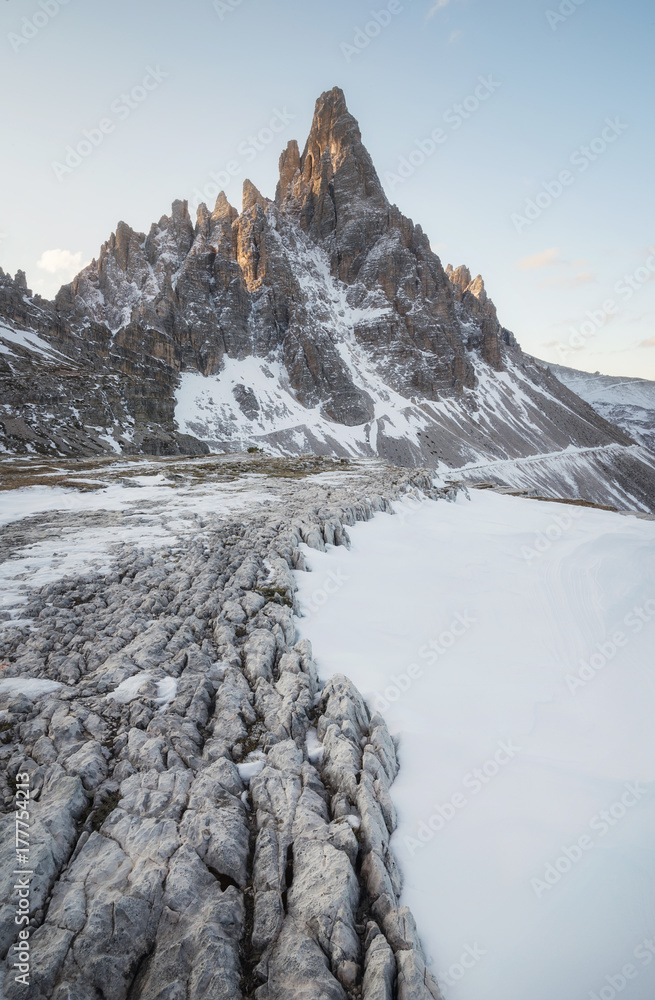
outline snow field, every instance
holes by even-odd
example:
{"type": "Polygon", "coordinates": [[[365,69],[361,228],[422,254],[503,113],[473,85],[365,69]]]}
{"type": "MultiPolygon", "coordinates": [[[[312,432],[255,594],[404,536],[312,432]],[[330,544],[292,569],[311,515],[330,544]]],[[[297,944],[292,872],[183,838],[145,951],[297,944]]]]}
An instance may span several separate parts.
{"type": "Polygon", "coordinates": [[[296,573],[301,601],[311,613],[299,622],[301,634],[312,641],[322,679],[341,671],[350,677],[399,738],[400,773],[391,791],[400,821],[392,843],[405,880],[404,900],[414,911],[427,953],[448,1000],[551,1000],[555,996],[573,1000],[652,1000],[655,990],[655,732],[652,722],[655,705],[655,523],[606,512],[474,491],[470,501],[396,505],[402,517],[383,515],[350,529],[352,549],[305,550],[312,573],[296,573]],[[311,596],[329,575],[343,582],[318,608],[311,596]]]}
{"type": "MultiPolygon", "coordinates": [[[[122,543],[137,545],[146,549],[154,549],[200,533],[198,519],[206,514],[221,513],[227,516],[250,509],[260,504],[279,502],[274,491],[265,488],[253,478],[247,477],[227,483],[210,482],[204,485],[174,486],[161,475],[133,474],[121,481],[89,493],[58,487],[36,486],[0,492],[0,527],[30,516],[60,513],[79,515],[79,523],[65,526],[54,537],[49,533],[41,540],[22,545],[0,564],[0,610],[16,615],[30,588],[42,586],[68,576],[111,572],[113,547],[122,543]],[[88,526],[84,516],[101,512],[126,515],[112,523],[88,526]]],[[[140,467],[133,463],[128,471],[135,474],[140,467]]]]}

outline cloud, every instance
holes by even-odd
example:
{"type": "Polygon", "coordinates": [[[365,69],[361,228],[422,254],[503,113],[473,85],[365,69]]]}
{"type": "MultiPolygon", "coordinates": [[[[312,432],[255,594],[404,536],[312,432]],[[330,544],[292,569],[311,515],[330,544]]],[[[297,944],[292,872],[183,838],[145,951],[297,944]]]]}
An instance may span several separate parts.
{"type": "Polygon", "coordinates": [[[576,316],[565,317],[556,322],[548,324],[547,329],[555,329],[555,330],[574,325],[580,321],[579,315],[574,315],[576,316]]]}
{"type": "Polygon", "coordinates": [[[534,270],[556,265],[564,262],[561,256],[560,250],[556,248],[552,248],[518,260],[517,267],[522,270],[534,270]]]}
{"type": "Polygon", "coordinates": [[[638,348],[655,348],[655,336],[645,340],[638,344],[638,348]]]}
{"type": "Polygon", "coordinates": [[[449,40],[449,44],[453,44],[458,38],[462,36],[462,30],[456,30],[451,33],[449,40]]]}
{"type": "Polygon", "coordinates": [[[518,269],[537,271],[555,267],[564,268],[566,273],[562,273],[545,279],[539,282],[538,287],[543,288],[575,289],[588,284],[597,282],[596,276],[589,270],[579,270],[579,268],[588,267],[588,261],[581,259],[571,262],[564,258],[558,248],[550,248],[518,260],[516,265],[518,269]],[[579,273],[571,273],[577,269],[579,273]]]}
{"type": "Polygon", "coordinates": [[[548,279],[539,283],[538,287],[543,288],[550,287],[550,288],[573,289],[592,283],[596,283],[596,276],[590,272],[583,272],[570,277],[566,276],[559,276],[548,279]]]}
{"type": "Polygon", "coordinates": [[[82,267],[83,255],[81,251],[74,253],[68,250],[56,249],[44,251],[37,263],[37,267],[45,271],[50,274],[73,278],[82,267]]]}
{"type": "Polygon", "coordinates": [[[428,20],[435,16],[439,10],[445,8],[449,4],[450,0],[436,0],[428,12],[426,18],[428,20]]]}

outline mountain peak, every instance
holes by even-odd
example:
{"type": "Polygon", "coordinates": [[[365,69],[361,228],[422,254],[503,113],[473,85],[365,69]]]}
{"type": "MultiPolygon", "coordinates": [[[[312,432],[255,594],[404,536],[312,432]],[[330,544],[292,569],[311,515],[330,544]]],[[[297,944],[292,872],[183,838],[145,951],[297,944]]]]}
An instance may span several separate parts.
{"type": "Polygon", "coordinates": [[[335,134],[342,138],[350,131],[361,142],[361,135],[357,121],[348,110],[344,93],[338,86],[320,95],[316,102],[312,125],[308,141],[308,145],[314,140],[324,147],[335,134]]]}
{"type": "Polygon", "coordinates": [[[469,292],[484,305],[489,299],[482,276],[479,274],[473,279],[469,268],[464,265],[460,265],[455,269],[449,263],[445,270],[450,280],[462,294],[469,292]]]}
{"type": "Polygon", "coordinates": [[[460,265],[455,268],[450,264],[449,263],[445,269],[445,271],[452,283],[460,288],[462,292],[467,290],[471,283],[472,279],[470,271],[466,265],[460,265]]]}
{"type": "Polygon", "coordinates": [[[212,214],[213,220],[218,220],[226,218],[229,219],[230,223],[234,221],[238,215],[237,210],[230,204],[224,191],[222,191],[218,194],[212,214]]]}
{"type": "MultiPolygon", "coordinates": [[[[631,441],[521,352],[512,334],[501,325],[481,278],[464,266],[445,270],[421,229],[389,203],[340,87],[319,96],[304,151],[292,140],[280,157],[280,178],[274,207],[249,180],[244,183],[242,213],[220,192],[212,213],[202,202],[194,224],[182,199],[144,235],[121,221],[96,258],[49,304],[30,298],[22,272],[15,281],[0,274],[0,319],[41,332],[80,369],[79,401],[61,381],[57,359],[42,393],[42,354],[18,373],[0,356],[0,375],[11,381],[12,424],[0,421],[0,442],[6,450],[37,448],[47,454],[96,453],[111,439],[120,450],[162,453],[240,450],[250,444],[280,454],[308,453],[375,456],[399,465],[459,465],[543,454],[572,444],[576,449],[633,447],[631,441]],[[25,401],[25,376],[45,402],[25,401]],[[100,410],[96,375],[105,379],[100,410]],[[71,426],[82,430],[71,440],[71,426]]],[[[617,481],[643,484],[644,509],[651,509],[655,478],[652,467],[619,451],[609,478],[604,456],[598,466],[598,502],[613,498],[617,481]]]]}
{"type": "Polygon", "coordinates": [[[312,124],[302,156],[295,142],[290,143],[280,159],[280,181],[277,188],[276,202],[285,213],[296,218],[303,229],[317,242],[332,241],[330,251],[333,263],[338,261],[337,272],[343,280],[352,281],[358,270],[357,262],[364,250],[364,243],[371,240],[375,230],[380,236],[388,224],[389,205],[370,156],[362,142],[358,122],[348,109],[343,91],[335,87],[320,96],[316,102],[312,124]]]}
{"type": "Polygon", "coordinates": [[[263,208],[267,208],[268,201],[261,193],[255,185],[249,179],[245,179],[243,186],[243,194],[242,211],[246,212],[254,206],[259,205],[263,208]]]}
{"type": "Polygon", "coordinates": [[[313,186],[333,183],[335,194],[342,193],[374,201],[378,207],[386,211],[388,204],[370,156],[363,144],[358,122],[348,109],[343,91],[335,86],[332,90],[325,92],[317,99],[311,129],[301,159],[301,170],[304,178],[313,186]]]}

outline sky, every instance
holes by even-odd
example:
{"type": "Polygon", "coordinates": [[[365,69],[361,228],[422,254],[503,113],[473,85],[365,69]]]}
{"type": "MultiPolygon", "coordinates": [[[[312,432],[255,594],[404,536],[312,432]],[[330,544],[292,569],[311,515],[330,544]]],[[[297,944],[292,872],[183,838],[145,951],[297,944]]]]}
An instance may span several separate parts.
{"type": "Polygon", "coordinates": [[[240,208],[242,181],[248,176],[266,196],[274,197],[279,155],[289,138],[306,139],[316,98],[335,85],[342,87],[390,200],[424,229],[443,263],[464,264],[483,277],[503,324],[515,333],[524,350],[547,361],[608,374],[655,378],[655,187],[653,183],[655,6],[651,0],[371,0],[184,0],[2,0],[0,15],[3,156],[0,163],[0,266],[7,272],[26,271],[29,287],[49,298],[95,255],[121,219],[143,233],[180,198],[213,204],[219,182],[233,204],[240,208]]]}

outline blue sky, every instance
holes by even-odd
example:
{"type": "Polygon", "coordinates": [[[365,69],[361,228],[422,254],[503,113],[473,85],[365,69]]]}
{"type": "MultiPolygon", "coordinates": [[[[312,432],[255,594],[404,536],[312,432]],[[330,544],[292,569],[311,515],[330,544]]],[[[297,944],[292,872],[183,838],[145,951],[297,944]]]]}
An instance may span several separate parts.
{"type": "Polygon", "coordinates": [[[391,200],[424,229],[444,263],[464,263],[483,276],[503,323],[515,332],[524,349],[547,360],[594,371],[655,378],[655,187],[653,183],[655,5],[645,0],[396,0],[384,3],[306,0],[112,0],[6,0],[0,8],[3,155],[1,165],[0,266],[12,273],[24,268],[31,288],[49,296],[96,253],[121,218],[142,232],[169,210],[172,199],[214,195],[213,177],[233,167],[225,192],[240,207],[242,180],[248,175],[268,197],[274,194],[279,153],[290,137],[304,143],[317,95],[336,84],[342,87],[391,200]],[[89,154],[65,162],[67,149],[83,142],[89,154]]]}

